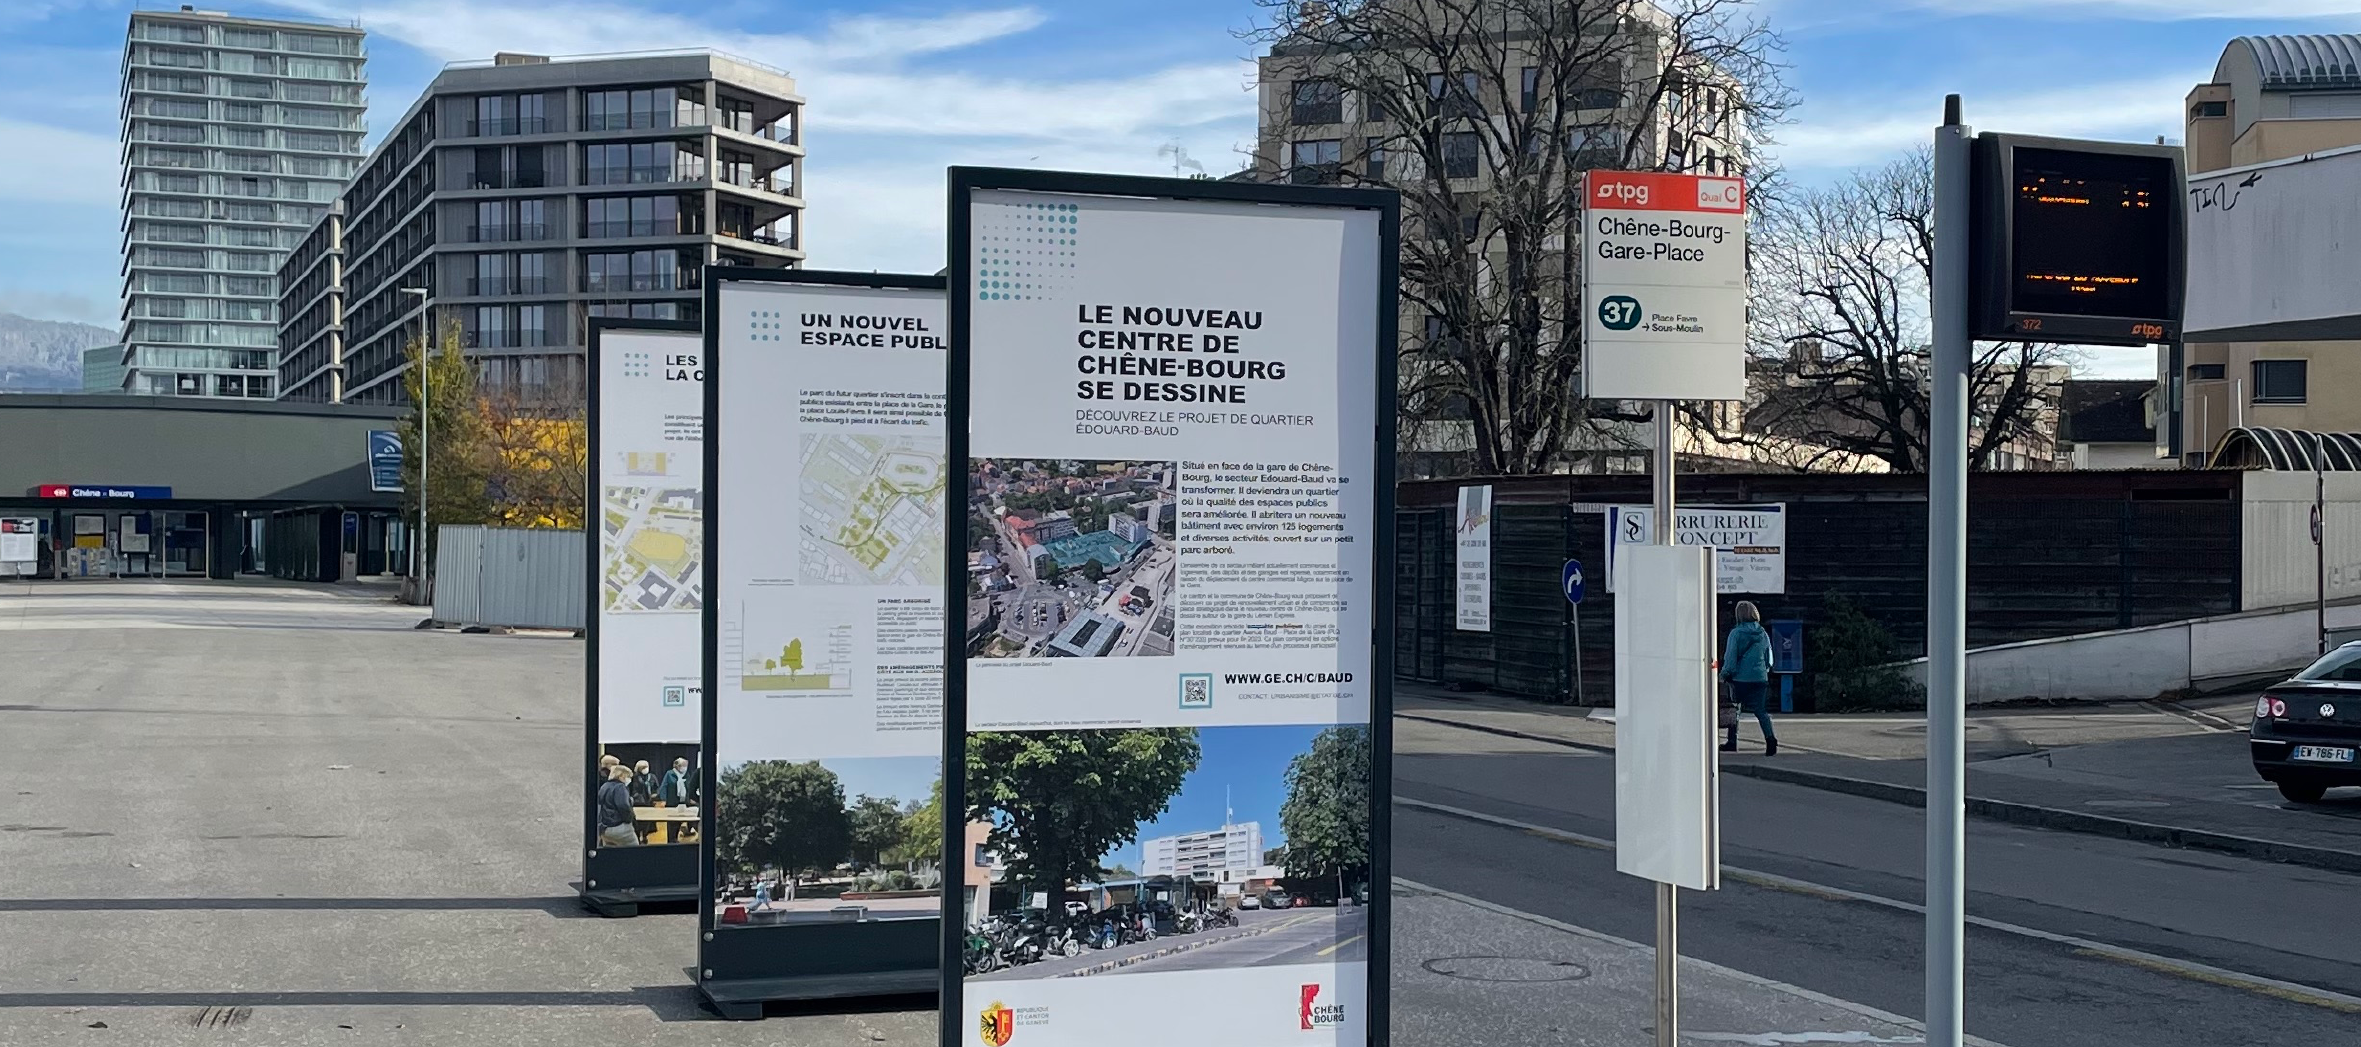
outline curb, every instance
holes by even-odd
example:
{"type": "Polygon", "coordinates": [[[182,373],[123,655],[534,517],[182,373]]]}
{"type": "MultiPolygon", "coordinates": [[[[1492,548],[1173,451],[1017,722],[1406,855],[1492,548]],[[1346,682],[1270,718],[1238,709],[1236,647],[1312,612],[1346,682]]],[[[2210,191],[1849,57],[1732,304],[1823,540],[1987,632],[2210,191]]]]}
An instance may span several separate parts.
{"type": "MultiPolygon", "coordinates": [[[[1970,796],[1965,799],[1966,813],[1983,819],[2037,828],[2084,833],[2178,848],[2199,849],[2341,873],[2361,874],[2361,853],[2089,814],[2082,812],[1970,796]]],[[[1926,791],[1922,788],[1751,762],[1721,762],[1721,773],[1814,788],[1909,806],[1924,808],[1926,791]]],[[[1528,732],[1397,711],[1395,717],[1611,755],[1614,748],[1528,732]]]]}
{"type": "MultiPolygon", "coordinates": [[[[2178,848],[2210,850],[2238,856],[2350,874],[2361,874],[2361,853],[2097,815],[2049,807],[1970,796],[1965,799],[1966,813],[1979,818],[2037,828],[2084,833],[2178,848]]],[[[1924,808],[1927,794],[1922,788],[1748,762],[1722,765],[1722,772],[1924,808]]]]}

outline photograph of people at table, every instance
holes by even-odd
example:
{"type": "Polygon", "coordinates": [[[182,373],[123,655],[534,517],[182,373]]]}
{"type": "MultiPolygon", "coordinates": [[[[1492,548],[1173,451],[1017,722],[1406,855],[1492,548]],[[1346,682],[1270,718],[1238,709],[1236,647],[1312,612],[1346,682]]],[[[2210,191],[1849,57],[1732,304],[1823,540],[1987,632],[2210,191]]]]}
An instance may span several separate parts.
{"type": "Polygon", "coordinates": [[[591,787],[598,816],[597,834],[601,846],[684,844],[697,840],[702,772],[696,743],[607,743],[591,772],[591,787]],[[616,827],[628,826],[628,834],[616,827]]]}
{"type": "Polygon", "coordinates": [[[713,909],[719,928],[759,926],[808,920],[891,919],[933,916],[940,908],[943,795],[939,756],[746,760],[722,768],[717,792],[715,852],[717,892],[713,909]]]}
{"type": "Polygon", "coordinates": [[[964,973],[971,982],[1354,962],[1366,959],[1371,734],[1366,725],[1282,725],[971,733],[967,739],[966,784],[970,837],[981,849],[967,897],[964,973]]]}

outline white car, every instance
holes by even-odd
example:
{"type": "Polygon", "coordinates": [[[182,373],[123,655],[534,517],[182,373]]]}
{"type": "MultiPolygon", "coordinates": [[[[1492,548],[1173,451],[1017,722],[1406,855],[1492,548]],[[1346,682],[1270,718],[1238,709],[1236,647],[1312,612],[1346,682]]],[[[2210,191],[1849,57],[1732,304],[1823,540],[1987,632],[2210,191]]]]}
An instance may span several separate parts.
{"type": "Polygon", "coordinates": [[[1262,907],[1260,899],[1256,895],[1248,894],[1242,896],[1238,901],[1237,908],[1244,910],[1258,909],[1262,907]]]}

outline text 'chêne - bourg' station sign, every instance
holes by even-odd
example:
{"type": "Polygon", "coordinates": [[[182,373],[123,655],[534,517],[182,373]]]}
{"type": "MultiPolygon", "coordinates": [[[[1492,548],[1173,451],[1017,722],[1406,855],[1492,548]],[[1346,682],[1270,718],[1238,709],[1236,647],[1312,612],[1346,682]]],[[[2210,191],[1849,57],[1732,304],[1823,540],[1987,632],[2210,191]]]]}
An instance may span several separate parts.
{"type": "Polygon", "coordinates": [[[1743,400],[1746,299],[1745,187],[1738,178],[1663,173],[1596,171],[1586,172],[1582,274],[1585,313],[1583,395],[1590,398],[1634,399],[1743,400]]]}
{"type": "Polygon", "coordinates": [[[101,484],[38,484],[34,496],[46,499],[105,499],[128,500],[147,499],[151,500],[170,499],[173,493],[170,486],[101,484]]]}

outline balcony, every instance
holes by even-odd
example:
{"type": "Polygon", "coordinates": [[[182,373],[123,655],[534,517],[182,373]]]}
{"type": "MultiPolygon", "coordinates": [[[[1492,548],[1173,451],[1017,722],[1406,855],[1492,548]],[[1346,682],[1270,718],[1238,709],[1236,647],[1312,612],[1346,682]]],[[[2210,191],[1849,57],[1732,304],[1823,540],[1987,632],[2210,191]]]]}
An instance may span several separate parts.
{"type": "Polygon", "coordinates": [[[471,119],[466,122],[464,129],[465,135],[473,137],[494,136],[508,136],[545,133],[549,131],[549,121],[544,117],[527,118],[471,119]]]}
{"type": "Polygon", "coordinates": [[[681,230],[678,221],[636,220],[590,221],[585,224],[586,236],[592,239],[599,239],[698,235],[681,230]]]}
{"type": "Polygon", "coordinates": [[[523,223],[498,225],[469,225],[466,231],[469,242],[485,243],[542,241],[549,238],[549,226],[545,223],[523,223]]]}
{"type": "Polygon", "coordinates": [[[767,174],[755,174],[724,170],[714,179],[719,183],[781,196],[795,196],[795,188],[791,177],[782,178],[767,174]]]}
{"type": "Polygon", "coordinates": [[[541,295],[551,293],[552,283],[548,278],[490,278],[476,277],[465,280],[465,295],[473,296],[541,295]]]}

